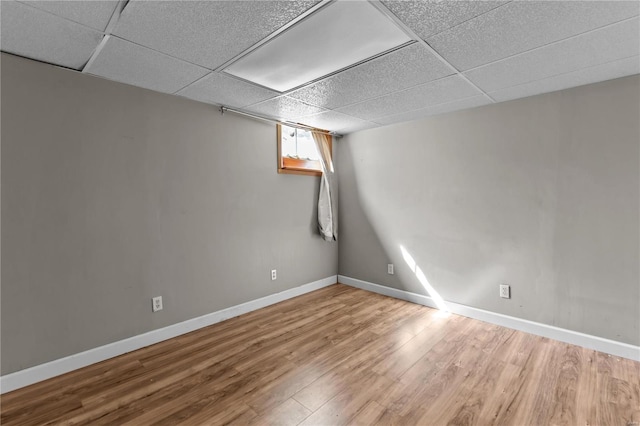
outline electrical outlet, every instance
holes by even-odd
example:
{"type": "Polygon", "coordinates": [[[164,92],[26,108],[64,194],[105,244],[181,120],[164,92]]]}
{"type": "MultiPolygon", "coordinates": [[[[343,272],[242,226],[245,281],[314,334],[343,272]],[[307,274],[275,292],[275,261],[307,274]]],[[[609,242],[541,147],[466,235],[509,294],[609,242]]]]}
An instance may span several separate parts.
{"type": "Polygon", "coordinates": [[[155,312],[159,311],[163,309],[163,304],[162,297],[160,296],[156,297],[153,297],[152,300],[152,311],[155,312]]]}
{"type": "Polygon", "coordinates": [[[393,275],[394,273],[394,265],[390,263],[389,265],[388,263],[388,273],[389,275],[393,275]]]}
{"type": "Polygon", "coordinates": [[[278,270],[274,269],[272,270],[271,271],[271,280],[276,280],[277,278],[277,271],[278,270]]]}
{"type": "Polygon", "coordinates": [[[510,286],[508,285],[500,285],[500,297],[503,298],[510,299],[510,286]]]}

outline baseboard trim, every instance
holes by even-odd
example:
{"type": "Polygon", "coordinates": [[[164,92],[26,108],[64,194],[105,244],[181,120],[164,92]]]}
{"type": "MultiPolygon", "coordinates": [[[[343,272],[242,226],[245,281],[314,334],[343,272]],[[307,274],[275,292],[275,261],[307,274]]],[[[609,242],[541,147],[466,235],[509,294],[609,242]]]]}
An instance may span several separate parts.
{"type": "Polygon", "coordinates": [[[0,377],[0,395],[74,370],[124,354],[210,325],[307,293],[337,283],[337,276],[335,275],[323,279],[231,307],[182,322],[135,336],[39,365],[22,370],[0,377]]]}
{"type": "MultiPolygon", "coordinates": [[[[445,301],[452,313],[540,336],[576,345],[640,362],[640,347],[574,331],[484,310],[451,302],[445,301]]],[[[338,274],[338,281],[343,284],[384,295],[435,308],[438,308],[431,297],[376,284],[338,274]]]]}

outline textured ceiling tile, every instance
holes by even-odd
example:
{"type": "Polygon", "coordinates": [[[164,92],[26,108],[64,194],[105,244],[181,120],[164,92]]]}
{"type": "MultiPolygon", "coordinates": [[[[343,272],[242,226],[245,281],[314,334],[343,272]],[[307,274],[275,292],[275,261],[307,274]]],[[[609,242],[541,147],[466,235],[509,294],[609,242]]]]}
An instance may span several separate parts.
{"type": "Polygon", "coordinates": [[[424,1],[406,1],[402,0],[398,1],[383,1],[384,5],[419,36],[424,39],[477,16],[487,12],[507,2],[505,1],[439,1],[432,0],[424,1]]]}
{"type": "Polygon", "coordinates": [[[173,93],[209,73],[207,69],[182,61],[115,37],[111,36],[98,54],[94,61],[88,64],[86,71],[89,73],[127,84],[167,93],[173,93]]]}
{"type": "Polygon", "coordinates": [[[408,113],[397,114],[384,117],[375,120],[377,124],[386,125],[406,121],[414,120],[433,115],[456,111],[490,104],[491,102],[485,95],[478,95],[456,101],[441,104],[418,110],[408,112],[408,113]]]}
{"type": "Polygon", "coordinates": [[[374,121],[378,118],[424,108],[480,94],[478,90],[462,78],[456,75],[428,83],[388,95],[339,109],[338,111],[350,115],[366,120],[374,121]]]}
{"type": "Polygon", "coordinates": [[[514,1],[444,32],[428,38],[427,42],[446,59],[460,70],[466,70],[569,37],[638,15],[640,4],[636,1],[514,1]]]}
{"type": "Polygon", "coordinates": [[[358,125],[354,125],[348,126],[344,128],[339,128],[334,131],[340,135],[344,135],[358,131],[379,127],[379,125],[375,123],[366,121],[362,121],[362,124],[358,125]]]}
{"type": "Polygon", "coordinates": [[[330,111],[319,114],[305,117],[300,121],[303,124],[321,129],[346,133],[357,129],[361,129],[375,126],[377,124],[363,120],[333,111],[330,111]]]}
{"type": "Polygon", "coordinates": [[[208,76],[194,83],[177,93],[179,95],[203,102],[227,106],[242,107],[253,104],[278,96],[279,93],[254,85],[220,73],[213,73],[208,76]]]}
{"type": "Polygon", "coordinates": [[[632,57],[580,70],[565,74],[555,76],[525,84],[516,86],[490,93],[493,98],[498,101],[504,101],[531,96],[544,93],[566,89],[573,87],[604,81],[640,73],[640,56],[632,57]]]}
{"type": "Polygon", "coordinates": [[[469,71],[465,75],[482,89],[489,92],[582,69],[636,55],[640,50],[640,42],[638,36],[640,29],[639,19],[631,19],[593,32],[569,39],[469,71]]]}
{"type": "Polygon", "coordinates": [[[190,62],[214,69],[272,33],[314,5],[317,1],[159,1],[131,1],[124,10],[114,30],[114,34],[120,37],[190,62]]]}
{"type": "Polygon", "coordinates": [[[118,0],[73,1],[43,0],[37,1],[20,1],[26,4],[49,12],[59,16],[90,27],[100,31],[104,31],[118,3],[118,0]]]}
{"type": "Polygon", "coordinates": [[[103,37],[102,33],[23,4],[10,1],[2,1],[1,10],[1,25],[0,46],[2,51],[50,63],[75,69],[81,69],[91,56],[103,37]]]}
{"type": "Polygon", "coordinates": [[[248,111],[262,115],[287,121],[292,121],[300,117],[321,113],[326,111],[322,108],[306,104],[298,100],[284,96],[280,96],[280,97],[268,100],[243,109],[248,111]]]}
{"type": "Polygon", "coordinates": [[[311,104],[331,109],[348,105],[434,80],[452,74],[451,70],[446,66],[422,45],[416,43],[344,71],[333,76],[288,94],[290,96],[311,104]]]}

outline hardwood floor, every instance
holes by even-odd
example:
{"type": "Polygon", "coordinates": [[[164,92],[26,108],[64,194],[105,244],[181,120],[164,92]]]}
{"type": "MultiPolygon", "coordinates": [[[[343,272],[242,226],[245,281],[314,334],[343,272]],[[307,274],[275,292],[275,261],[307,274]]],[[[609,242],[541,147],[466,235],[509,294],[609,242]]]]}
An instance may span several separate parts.
{"type": "Polygon", "coordinates": [[[551,425],[640,425],[640,363],[454,315],[445,316],[436,310],[341,285],[335,285],[73,372],[1,396],[1,424],[6,425],[60,424],[110,424],[143,425],[150,424],[335,425],[348,424],[377,425],[551,425]]]}

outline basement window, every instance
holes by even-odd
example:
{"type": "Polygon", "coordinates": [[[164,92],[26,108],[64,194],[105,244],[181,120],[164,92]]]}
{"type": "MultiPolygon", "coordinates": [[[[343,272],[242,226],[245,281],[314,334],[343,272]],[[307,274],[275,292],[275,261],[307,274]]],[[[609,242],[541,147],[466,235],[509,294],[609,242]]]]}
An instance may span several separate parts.
{"type": "MultiPolygon", "coordinates": [[[[279,124],[277,126],[278,152],[278,173],[298,174],[307,175],[321,176],[322,170],[319,153],[311,131],[279,124]]],[[[329,148],[332,148],[330,143],[329,148]]]]}

